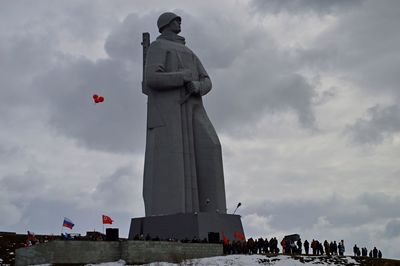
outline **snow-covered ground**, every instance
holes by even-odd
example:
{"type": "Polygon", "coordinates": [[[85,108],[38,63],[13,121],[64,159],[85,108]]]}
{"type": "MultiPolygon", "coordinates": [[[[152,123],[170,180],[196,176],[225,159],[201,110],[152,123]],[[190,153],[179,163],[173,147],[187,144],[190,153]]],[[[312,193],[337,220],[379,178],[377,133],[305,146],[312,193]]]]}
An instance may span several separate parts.
{"type": "MultiPolygon", "coordinates": [[[[182,265],[215,266],[231,266],[235,265],[244,266],[263,265],[286,266],[323,265],[358,265],[360,264],[350,257],[316,257],[308,256],[293,257],[281,255],[274,257],[268,257],[261,255],[231,255],[227,256],[222,256],[197,259],[187,260],[179,264],[163,262],[156,262],[143,265],[154,266],[167,266],[182,265]]],[[[89,264],[89,265],[112,266],[122,266],[127,264],[122,260],[108,263],[94,264],[89,264]]]]}

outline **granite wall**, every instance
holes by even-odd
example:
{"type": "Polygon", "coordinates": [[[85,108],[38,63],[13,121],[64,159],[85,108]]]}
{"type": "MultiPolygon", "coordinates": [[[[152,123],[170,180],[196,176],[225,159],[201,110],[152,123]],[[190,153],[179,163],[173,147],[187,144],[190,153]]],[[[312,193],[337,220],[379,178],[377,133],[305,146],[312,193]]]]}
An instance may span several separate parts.
{"type": "Polygon", "coordinates": [[[52,241],[46,243],[18,249],[16,251],[16,265],[45,264],[79,264],[96,263],[117,261],[121,259],[125,261],[129,264],[135,264],[148,263],[157,261],[174,262],[179,262],[185,259],[218,256],[223,254],[222,244],[165,242],[155,241],[52,241]]]}

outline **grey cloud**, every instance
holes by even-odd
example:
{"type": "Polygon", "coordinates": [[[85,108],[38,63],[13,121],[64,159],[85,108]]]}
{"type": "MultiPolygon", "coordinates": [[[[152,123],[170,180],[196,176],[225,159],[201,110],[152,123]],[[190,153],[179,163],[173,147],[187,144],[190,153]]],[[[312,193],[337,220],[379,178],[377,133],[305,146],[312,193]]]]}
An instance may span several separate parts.
{"type": "Polygon", "coordinates": [[[29,169],[21,174],[11,174],[0,176],[0,194],[6,197],[6,201],[1,203],[0,205],[11,206],[20,212],[22,212],[29,204],[32,199],[40,198],[49,196],[49,192],[50,187],[46,184],[47,182],[46,176],[42,173],[33,169],[29,169]]]}
{"type": "Polygon", "coordinates": [[[313,127],[315,120],[314,114],[312,108],[312,100],[315,95],[314,87],[302,76],[294,73],[289,76],[287,76],[281,79],[279,86],[276,92],[276,96],[271,97],[271,106],[278,109],[284,107],[293,109],[297,112],[300,123],[301,124],[306,127],[313,127]],[[278,106],[273,106],[275,102],[278,106]]]}
{"type": "Polygon", "coordinates": [[[117,60],[104,59],[93,62],[82,58],[74,59],[67,63],[56,67],[36,80],[34,87],[40,94],[39,96],[45,99],[51,116],[50,121],[58,133],[68,136],[77,140],[79,144],[89,148],[114,152],[130,152],[144,149],[143,145],[145,122],[145,98],[141,93],[139,69],[134,66],[129,67],[117,60]],[[92,94],[99,94],[105,97],[105,101],[101,104],[93,105],[92,94]]]}
{"type": "Polygon", "coordinates": [[[364,205],[368,207],[371,213],[371,216],[375,217],[394,218],[400,217],[400,211],[398,207],[398,203],[400,200],[400,196],[391,196],[384,193],[375,193],[369,192],[371,193],[365,193],[359,196],[356,200],[356,204],[364,205]]]}
{"type": "Polygon", "coordinates": [[[104,30],[111,27],[117,23],[116,17],[110,13],[109,6],[99,3],[77,1],[74,3],[70,3],[67,0],[64,4],[64,10],[60,14],[59,10],[52,10],[51,15],[54,21],[58,22],[56,26],[63,29],[69,33],[71,40],[77,40],[90,43],[91,42],[102,35],[104,30]]]}
{"type": "MultiPolygon", "coordinates": [[[[15,118],[20,122],[23,113],[29,112],[28,116],[36,122],[50,123],[56,132],[74,139],[83,146],[95,149],[116,152],[130,152],[143,150],[146,104],[145,98],[140,91],[141,67],[139,63],[128,65],[119,60],[105,59],[95,62],[82,58],[73,57],[56,51],[57,33],[50,31],[39,32],[28,27],[28,31],[21,31],[6,35],[0,41],[0,66],[4,71],[0,71],[0,78],[2,82],[0,92],[0,116],[4,122],[15,123],[15,118]],[[92,104],[91,98],[94,93],[102,94],[106,98],[105,103],[96,106],[92,104]],[[35,114],[28,110],[34,110],[35,114]]],[[[61,23],[58,19],[56,23],[61,23]]]]}
{"type": "Polygon", "coordinates": [[[315,128],[315,116],[313,108],[314,104],[313,98],[316,97],[315,86],[301,75],[296,73],[292,67],[287,61],[286,57],[278,53],[273,49],[259,49],[254,51],[234,64],[228,71],[218,72],[216,78],[213,82],[214,88],[210,95],[205,97],[205,101],[209,106],[211,116],[216,118],[217,123],[225,130],[231,133],[245,129],[247,125],[253,124],[266,113],[294,112],[297,116],[301,126],[305,128],[315,128]],[[237,127],[239,119],[241,121],[242,127],[237,127]],[[231,76],[232,72],[241,74],[231,76]]]}
{"type": "Polygon", "coordinates": [[[386,224],[385,231],[385,236],[387,236],[389,238],[394,238],[400,236],[400,220],[396,219],[397,220],[391,220],[386,224]]]}
{"type": "Polygon", "coordinates": [[[71,218],[75,223],[74,231],[85,233],[84,230],[101,230],[101,214],[110,214],[120,227],[121,235],[127,236],[129,226],[130,218],[140,215],[143,210],[142,206],[136,206],[142,204],[141,195],[139,192],[139,186],[135,186],[141,177],[133,171],[133,167],[124,167],[116,170],[111,176],[104,177],[102,181],[97,184],[96,191],[87,194],[77,193],[64,189],[64,196],[57,194],[58,187],[53,187],[56,184],[48,185],[47,177],[42,173],[32,170],[27,171],[19,175],[7,175],[0,178],[0,210],[2,214],[0,217],[0,225],[3,231],[16,231],[22,233],[27,230],[31,230],[37,233],[44,233],[48,234],[52,233],[59,234],[60,227],[64,216],[71,218]]]}
{"type": "Polygon", "coordinates": [[[27,170],[24,174],[20,175],[8,175],[4,176],[1,180],[1,184],[4,189],[8,191],[7,193],[13,194],[14,193],[20,193],[27,190],[26,194],[36,193],[39,190],[43,191],[44,187],[44,180],[41,174],[37,172],[32,170],[27,170]]]}
{"type": "Polygon", "coordinates": [[[6,161],[19,155],[23,153],[21,148],[20,147],[7,145],[3,143],[0,143],[0,159],[2,162],[6,162],[6,161]]]}
{"type": "Polygon", "coordinates": [[[94,192],[92,196],[95,202],[99,203],[105,208],[111,211],[124,211],[129,212],[139,208],[135,205],[142,202],[142,195],[141,191],[142,183],[142,178],[139,174],[134,172],[132,166],[126,166],[118,169],[111,175],[102,178],[101,182],[98,183],[94,192]]]}
{"type": "Polygon", "coordinates": [[[107,212],[101,203],[87,208],[81,208],[76,202],[66,198],[62,201],[58,200],[41,199],[33,199],[26,208],[20,212],[20,216],[16,217],[13,224],[2,224],[2,230],[7,231],[16,231],[19,233],[26,233],[26,230],[30,230],[38,234],[52,234],[59,235],[64,217],[68,217],[73,221],[75,225],[72,232],[78,232],[85,235],[87,231],[102,231],[102,214],[110,215],[114,221],[115,226],[119,228],[121,237],[127,237],[130,224],[130,220],[132,217],[129,213],[125,213],[112,210],[107,212]]]}
{"type": "Polygon", "coordinates": [[[265,41],[259,34],[258,28],[254,28],[246,27],[246,23],[239,19],[232,17],[210,17],[206,16],[198,17],[183,13],[182,18],[182,33],[186,38],[189,48],[193,50],[199,57],[202,62],[208,70],[225,69],[231,66],[237,58],[245,55],[247,51],[251,49],[260,42],[265,41]],[[240,37],[237,35],[240,31],[240,37]]]}
{"type": "Polygon", "coordinates": [[[335,98],[336,94],[335,90],[337,89],[335,88],[331,88],[318,94],[314,99],[314,103],[317,105],[322,105],[326,103],[332,99],[335,98]]]}
{"type": "Polygon", "coordinates": [[[345,133],[349,135],[354,143],[361,144],[377,144],[381,143],[384,139],[400,131],[400,106],[394,105],[383,107],[377,105],[372,107],[367,110],[367,114],[364,118],[360,118],[353,124],[346,127],[345,133]]]}
{"type": "MultiPolygon", "coordinates": [[[[16,230],[20,233],[25,233],[27,229],[38,234],[42,233],[49,234],[53,233],[59,235],[64,217],[70,218],[75,224],[74,232],[76,230],[83,232],[81,228],[89,228],[92,230],[98,224],[100,224],[101,214],[100,210],[92,208],[90,209],[79,209],[75,202],[69,201],[67,197],[65,201],[44,199],[38,198],[31,200],[25,208],[21,210],[22,216],[25,218],[15,223],[12,231],[16,230]],[[98,222],[96,224],[96,217],[98,222]]],[[[6,226],[4,230],[8,230],[6,226]]]]}
{"type": "Polygon", "coordinates": [[[4,195],[0,195],[0,211],[3,215],[0,215],[0,226],[2,227],[2,231],[8,226],[12,226],[20,220],[22,216],[22,212],[21,211],[14,203],[10,202],[9,201],[4,195]]]}
{"type": "Polygon", "coordinates": [[[241,211],[246,215],[255,213],[261,216],[267,217],[271,216],[270,225],[277,230],[289,230],[293,228],[299,228],[303,230],[310,229],[313,225],[317,224],[320,217],[326,217],[327,222],[334,228],[346,228],[368,224],[378,219],[391,219],[399,217],[400,213],[397,206],[400,199],[399,197],[390,196],[382,193],[365,193],[353,199],[340,196],[333,196],[321,199],[311,200],[304,200],[298,199],[291,201],[276,201],[263,202],[257,205],[245,208],[241,211]]]}
{"type": "Polygon", "coordinates": [[[398,58],[398,48],[400,45],[400,36],[393,33],[397,31],[397,26],[400,21],[400,2],[396,1],[386,1],[385,4],[375,1],[366,1],[363,5],[361,10],[358,8],[353,8],[345,13],[337,14],[337,23],[319,35],[309,48],[302,49],[298,49],[297,52],[299,63],[306,67],[310,67],[315,71],[322,71],[356,83],[361,87],[363,91],[380,95],[384,93],[398,97],[400,96],[400,91],[397,86],[400,82],[400,77],[399,73],[400,65],[398,58]]]}
{"type": "Polygon", "coordinates": [[[0,13],[0,21],[4,22],[0,25],[0,30],[6,32],[11,30],[17,32],[24,33],[39,34],[48,33],[58,37],[62,37],[76,42],[90,42],[97,38],[102,34],[104,29],[117,22],[115,14],[110,12],[110,8],[107,3],[97,2],[99,3],[76,1],[77,0],[61,1],[56,3],[50,0],[44,0],[39,3],[18,1],[3,1],[0,13]],[[7,27],[2,28],[5,24],[7,27]]]}
{"type": "Polygon", "coordinates": [[[12,116],[16,109],[22,106],[32,105],[32,97],[29,88],[32,78],[51,67],[51,61],[52,53],[49,52],[52,41],[48,35],[26,33],[28,34],[10,34],[1,38],[0,45],[0,69],[1,67],[0,76],[1,83],[0,92],[0,116],[12,116]]]}
{"type": "Polygon", "coordinates": [[[130,13],[120,24],[116,25],[107,38],[104,46],[106,51],[109,56],[115,59],[130,61],[141,66],[142,64],[142,49],[141,44],[143,32],[150,32],[151,38],[153,41],[157,35],[158,36],[156,25],[157,15],[153,13],[144,16],[140,16],[135,13],[130,13]]]}
{"type": "Polygon", "coordinates": [[[24,210],[29,204],[30,200],[47,193],[43,176],[38,172],[33,170],[29,170],[22,174],[13,174],[0,176],[0,210],[2,214],[0,218],[0,226],[6,226],[18,223],[23,215],[24,210]]]}
{"type": "Polygon", "coordinates": [[[275,14],[280,12],[285,11],[292,13],[303,13],[314,12],[320,14],[327,14],[339,12],[344,12],[348,9],[360,4],[365,0],[252,0],[251,5],[252,9],[257,12],[273,13],[275,14]]]}

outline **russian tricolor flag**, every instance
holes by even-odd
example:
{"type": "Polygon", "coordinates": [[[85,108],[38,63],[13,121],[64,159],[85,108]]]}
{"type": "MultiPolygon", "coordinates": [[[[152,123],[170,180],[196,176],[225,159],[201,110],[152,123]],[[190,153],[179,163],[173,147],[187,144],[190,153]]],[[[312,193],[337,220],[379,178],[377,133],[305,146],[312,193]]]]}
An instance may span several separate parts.
{"type": "Polygon", "coordinates": [[[74,225],[74,223],[72,222],[73,221],[69,219],[65,217],[64,216],[63,227],[68,227],[66,228],[72,229],[74,225]]]}

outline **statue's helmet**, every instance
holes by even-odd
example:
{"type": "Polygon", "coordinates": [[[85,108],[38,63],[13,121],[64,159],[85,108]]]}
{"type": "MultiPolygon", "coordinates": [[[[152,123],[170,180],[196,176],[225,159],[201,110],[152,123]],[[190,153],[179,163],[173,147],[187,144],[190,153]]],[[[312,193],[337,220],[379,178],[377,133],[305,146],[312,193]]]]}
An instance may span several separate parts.
{"type": "Polygon", "coordinates": [[[161,33],[163,28],[166,26],[175,19],[177,19],[181,20],[181,17],[171,12],[167,12],[160,15],[157,21],[157,25],[159,29],[160,34],[161,33]]]}

